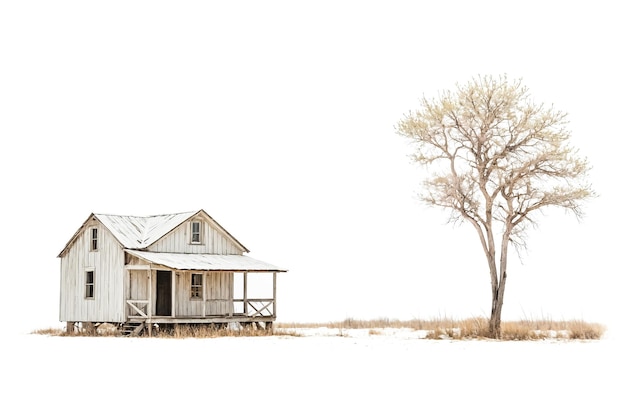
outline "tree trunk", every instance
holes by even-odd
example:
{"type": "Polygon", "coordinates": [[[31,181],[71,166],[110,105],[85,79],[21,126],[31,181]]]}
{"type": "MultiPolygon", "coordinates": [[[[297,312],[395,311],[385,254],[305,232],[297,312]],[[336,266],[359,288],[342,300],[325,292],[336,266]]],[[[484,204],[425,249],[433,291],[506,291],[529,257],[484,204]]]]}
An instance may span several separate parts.
{"type": "Polygon", "coordinates": [[[492,306],[490,319],[489,324],[489,330],[488,334],[490,338],[500,339],[501,333],[501,322],[502,300],[496,297],[492,302],[492,306]]]}
{"type": "Polygon", "coordinates": [[[501,318],[504,296],[504,291],[506,279],[506,271],[504,271],[495,290],[492,294],[492,302],[491,315],[489,323],[489,337],[497,339],[500,339],[501,335],[501,318]]]}
{"type": "Polygon", "coordinates": [[[504,232],[501,245],[499,268],[496,262],[496,254],[494,237],[492,232],[491,223],[491,214],[488,210],[486,217],[488,221],[484,229],[484,234],[480,224],[475,221],[472,223],[477,231],[485,254],[490,274],[492,295],[492,302],[491,315],[489,323],[488,337],[492,338],[499,339],[501,335],[501,316],[503,304],[505,284],[507,275],[506,273],[508,261],[508,245],[511,232],[513,225],[508,221],[507,228],[504,232]]]}

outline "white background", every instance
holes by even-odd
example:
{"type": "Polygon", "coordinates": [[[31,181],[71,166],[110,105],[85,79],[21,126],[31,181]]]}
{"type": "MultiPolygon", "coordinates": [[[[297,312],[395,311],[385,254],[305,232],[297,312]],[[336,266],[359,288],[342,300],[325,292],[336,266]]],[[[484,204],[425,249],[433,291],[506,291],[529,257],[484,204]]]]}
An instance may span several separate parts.
{"type": "Polygon", "coordinates": [[[594,166],[591,179],[600,197],[589,203],[583,223],[559,211],[549,211],[529,240],[522,263],[512,254],[503,318],[579,319],[616,323],[622,314],[624,226],[622,212],[624,134],[622,128],[625,66],[622,59],[624,30],[619,3],[610,1],[580,2],[398,1],[231,2],[159,1],[9,1],[0,3],[0,230],[3,312],[12,325],[25,329],[58,325],[59,252],[90,213],[149,215],[204,209],[252,251],[248,255],[289,269],[278,280],[278,315],[280,321],[320,321],[353,318],[398,318],[487,315],[490,304],[489,277],[477,238],[470,226],[451,227],[444,212],[424,207],[414,198],[421,181],[417,167],[410,164],[408,143],[394,132],[394,126],[424,95],[429,97],[481,73],[522,79],[536,99],[568,113],[573,142],[594,166]]]}

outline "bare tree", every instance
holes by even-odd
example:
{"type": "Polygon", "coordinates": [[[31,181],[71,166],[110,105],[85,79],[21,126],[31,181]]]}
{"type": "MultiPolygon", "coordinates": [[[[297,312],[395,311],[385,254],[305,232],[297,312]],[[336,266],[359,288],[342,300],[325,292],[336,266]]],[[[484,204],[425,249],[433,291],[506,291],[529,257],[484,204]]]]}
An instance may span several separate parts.
{"type": "Polygon", "coordinates": [[[526,247],[526,230],[536,222],[536,216],[546,207],[559,207],[573,213],[578,219],[582,217],[581,203],[596,195],[586,179],[590,167],[586,159],[578,156],[578,151],[569,144],[570,133],[567,129],[567,114],[533,102],[521,80],[510,81],[506,77],[478,76],[464,85],[457,84],[455,91],[444,91],[435,99],[421,98],[419,110],[406,114],[396,126],[397,133],[408,138],[414,147],[413,161],[429,168],[430,175],[425,181],[420,198],[429,205],[443,208],[450,213],[450,222],[467,222],[475,228],[487,260],[491,281],[492,300],[489,337],[500,338],[501,317],[506,280],[509,243],[518,249],[526,247]]]}

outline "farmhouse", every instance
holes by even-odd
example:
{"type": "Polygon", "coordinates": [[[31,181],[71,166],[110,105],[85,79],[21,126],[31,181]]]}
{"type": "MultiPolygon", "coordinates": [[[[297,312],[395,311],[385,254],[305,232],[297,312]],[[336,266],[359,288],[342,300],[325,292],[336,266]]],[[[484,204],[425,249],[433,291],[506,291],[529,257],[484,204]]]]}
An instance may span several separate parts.
{"type": "Polygon", "coordinates": [[[198,211],[142,217],[117,215],[91,214],[75,233],[58,256],[61,260],[60,283],[60,322],[66,322],[68,332],[78,327],[93,328],[105,323],[116,325],[129,334],[139,334],[146,328],[150,335],[154,325],[212,323],[224,325],[229,323],[254,324],[270,330],[276,318],[276,274],[287,270],[244,255],[250,251],[202,209],[198,211]],[[251,297],[249,292],[257,280],[266,284],[257,286],[257,291],[264,291],[262,296],[251,297]]]}

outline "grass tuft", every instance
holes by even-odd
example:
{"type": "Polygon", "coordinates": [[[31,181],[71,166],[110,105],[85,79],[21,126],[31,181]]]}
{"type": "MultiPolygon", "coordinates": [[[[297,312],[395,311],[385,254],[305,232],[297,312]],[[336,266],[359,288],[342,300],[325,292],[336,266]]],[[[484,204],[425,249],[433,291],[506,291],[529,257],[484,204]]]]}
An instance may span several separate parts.
{"type": "Polygon", "coordinates": [[[53,336],[61,336],[65,334],[65,330],[64,329],[54,328],[47,328],[45,329],[39,329],[32,332],[32,334],[44,335],[53,336]]]}
{"type": "Polygon", "coordinates": [[[580,321],[569,322],[568,330],[570,339],[600,339],[606,330],[605,326],[598,323],[588,323],[580,321]]]}

